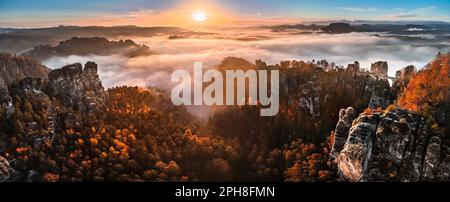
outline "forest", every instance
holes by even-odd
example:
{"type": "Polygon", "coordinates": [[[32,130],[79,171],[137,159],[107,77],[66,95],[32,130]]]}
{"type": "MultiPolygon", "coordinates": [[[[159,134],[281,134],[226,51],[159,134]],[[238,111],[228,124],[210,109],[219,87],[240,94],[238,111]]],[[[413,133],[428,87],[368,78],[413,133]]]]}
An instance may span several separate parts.
{"type": "MultiPolygon", "coordinates": [[[[95,108],[88,101],[67,102],[64,94],[58,93],[50,85],[58,81],[27,78],[13,83],[8,88],[14,113],[10,115],[2,107],[0,113],[0,153],[16,172],[15,181],[124,181],[129,182],[162,181],[337,181],[341,179],[329,158],[335,138],[335,127],[340,118],[339,110],[351,106],[360,114],[382,113],[386,108],[397,106],[420,114],[441,135],[444,145],[449,145],[450,73],[450,54],[440,54],[426,67],[404,81],[400,79],[391,87],[387,81],[362,74],[360,69],[338,67],[325,61],[283,61],[279,64],[269,65],[260,60],[255,61],[254,69],[280,69],[280,113],[273,117],[259,117],[260,105],[216,107],[214,114],[204,122],[188,112],[184,106],[173,106],[167,93],[157,89],[125,86],[109,88],[105,92],[105,99],[95,103],[95,108]],[[371,109],[376,97],[383,97],[386,101],[371,109]]],[[[91,95],[90,82],[82,80],[74,80],[83,84],[86,95],[91,95]]],[[[90,73],[86,66],[80,78],[90,73]]],[[[228,63],[238,59],[228,58],[228,63]]]]}

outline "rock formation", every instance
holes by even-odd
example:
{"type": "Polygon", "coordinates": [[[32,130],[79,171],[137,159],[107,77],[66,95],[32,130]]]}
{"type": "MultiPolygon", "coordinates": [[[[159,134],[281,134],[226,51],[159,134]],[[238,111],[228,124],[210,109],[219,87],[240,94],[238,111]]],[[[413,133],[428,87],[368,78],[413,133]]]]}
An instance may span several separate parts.
{"type": "Polygon", "coordinates": [[[6,85],[10,85],[16,81],[20,80],[27,77],[33,77],[45,79],[47,78],[48,69],[44,66],[38,63],[34,60],[28,57],[17,56],[6,53],[0,53],[0,76],[6,85]]]}
{"type": "Polygon", "coordinates": [[[348,109],[341,109],[339,113],[339,120],[336,126],[335,133],[334,131],[334,136],[332,148],[330,155],[330,161],[334,161],[339,154],[339,153],[342,149],[348,137],[348,133],[350,128],[352,124],[353,119],[356,117],[356,113],[354,109],[351,107],[346,108],[348,109]]]}
{"type": "Polygon", "coordinates": [[[18,81],[28,77],[35,78],[43,79],[47,79],[48,72],[48,68],[36,62],[32,59],[27,57],[17,56],[6,53],[0,53],[0,105],[4,110],[7,117],[11,116],[14,112],[14,107],[12,106],[11,97],[9,91],[7,87],[18,81]]]}
{"type": "Polygon", "coordinates": [[[10,170],[11,168],[8,161],[4,158],[5,157],[0,156],[0,182],[1,182],[9,178],[10,174],[10,170]]]}
{"type": "Polygon", "coordinates": [[[97,64],[93,62],[87,62],[83,70],[81,63],[77,63],[65,66],[60,69],[55,69],[49,73],[49,92],[51,96],[61,100],[61,104],[65,107],[74,107],[82,111],[97,112],[105,106],[106,98],[106,93],[104,89],[97,73],[97,64]]]}
{"type": "MultiPolygon", "coordinates": [[[[22,73],[23,68],[18,68],[14,71],[15,65],[4,66],[5,68],[0,78],[0,93],[3,109],[0,118],[1,124],[7,124],[15,121],[18,117],[12,116],[15,112],[11,97],[17,97],[14,99],[22,99],[27,101],[33,113],[39,114],[39,118],[34,120],[22,121],[21,127],[24,135],[27,137],[27,142],[22,143],[38,145],[45,141],[52,141],[57,131],[63,128],[71,129],[79,126],[80,116],[71,112],[76,111],[89,116],[95,116],[104,112],[107,99],[107,94],[104,89],[97,73],[97,64],[93,62],[87,62],[83,68],[81,64],[77,63],[53,70],[48,73],[42,74],[40,66],[34,66],[22,73]],[[20,75],[17,80],[10,79],[12,75],[20,75]],[[65,108],[62,113],[56,113],[57,108],[65,108]],[[4,82],[2,78],[6,78],[8,85],[4,82]],[[7,90],[12,88],[11,93],[7,90]]],[[[20,160],[14,159],[8,162],[6,159],[0,156],[0,181],[14,181],[27,179],[29,181],[39,177],[35,170],[27,170],[20,160]]],[[[4,60],[0,60],[0,64],[5,64],[4,60]]],[[[15,59],[21,61],[22,56],[15,59]]]]}
{"type": "Polygon", "coordinates": [[[395,76],[396,78],[392,85],[392,88],[397,94],[403,91],[406,87],[412,77],[416,74],[416,70],[414,66],[411,65],[397,71],[395,76]]]}
{"type": "Polygon", "coordinates": [[[415,67],[412,65],[410,65],[402,69],[397,71],[395,77],[399,79],[408,79],[412,77],[414,74],[415,76],[416,71],[415,67]]]}
{"type": "Polygon", "coordinates": [[[356,61],[352,64],[348,64],[347,69],[345,70],[353,72],[358,72],[360,69],[360,65],[358,61],[356,61]]]}
{"type": "Polygon", "coordinates": [[[347,129],[348,117],[343,116],[339,121],[335,134],[335,139],[333,147],[332,156],[338,171],[345,180],[352,181],[428,181],[449,180],[449,163],[450,151],[448,147],[441,144],[441,137],[432,131],[429,125],[425,123],[421,116],[413,112],[395,107],[391,107],[384,111],[360,114],[353,122],[349,131],[346,134],[347,129]],[[342,137],[348,136],[343,148],[342,146],[342,137]]]}
{"type": "Polygon", "coordinates": [[[387,77],[388,67],[388,65],[386,61],[377,61],[379,62],[372,63],[370,68],[370,72],[376,76],[387,77]]]}

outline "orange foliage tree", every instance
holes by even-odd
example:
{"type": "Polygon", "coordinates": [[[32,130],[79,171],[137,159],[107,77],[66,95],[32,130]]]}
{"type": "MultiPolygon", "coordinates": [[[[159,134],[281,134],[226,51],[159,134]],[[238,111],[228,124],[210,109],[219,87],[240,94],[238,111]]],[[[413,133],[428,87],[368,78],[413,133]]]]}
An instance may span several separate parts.
{"type": "Polygon", "coordinates": [[[421,112],[428,107],[435,106],[449,98],[450,82],[450,54],[446,54],[440,55],[424,69],[419,72],[414,76],[412,77],[405,90],[398,100],[397,103],[399,106],[415,111],[421,112]]]}

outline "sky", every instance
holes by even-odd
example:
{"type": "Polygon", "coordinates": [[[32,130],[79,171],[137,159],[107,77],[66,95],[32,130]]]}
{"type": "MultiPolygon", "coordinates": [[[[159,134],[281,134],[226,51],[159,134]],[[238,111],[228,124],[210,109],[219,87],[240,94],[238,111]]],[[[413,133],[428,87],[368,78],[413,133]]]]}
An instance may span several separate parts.
{"type": "Polygon", "coordinates": [[[300,21],[329,20],[384,20],[393,21],[416,20],[450,21],[450,0],[429,0],[425,1],[413,0],[323,0],[270,0],[158,0],[82,0],[72,1],[50,0],[0,0],[0,27],[41,27],[63,25],[126,25],[133,24],[143,26],[189,26],[194,23],[190,17],[191,13],[200,10],[209,16],[203,25],[211,25],[257,23],[292,23],[300,21]]]}

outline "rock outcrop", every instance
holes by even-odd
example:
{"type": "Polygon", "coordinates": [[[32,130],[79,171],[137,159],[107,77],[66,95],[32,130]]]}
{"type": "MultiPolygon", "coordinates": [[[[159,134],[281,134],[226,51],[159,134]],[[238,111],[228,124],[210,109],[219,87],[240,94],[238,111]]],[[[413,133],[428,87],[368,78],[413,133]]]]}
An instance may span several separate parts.
{"type": "Polygon", "coordinates": [[[28,57],[19,56],[15,56],[7,53],[0,53],[0,76],[4,83],[8,86],[12,84],[16,81],[18,81],[27,77],[33,77],[38,78],[47,79],[48,72],[48,68],[38,63],[34,60],[28,57]]]}
{"type": "Polygon", "coordinates": [[[342,178],[349,181],[430,181],[449,180],[450,151],[448,147],[441,144],[441,138],[439,134],[434,133],[421,116],[413,112],[395,107],[391,107],[384,111],[365,113],[360,114],[353,122],[351,127],[347,134],[344,134],[347,130],[348,117],[344,116],[339,120],[335,135],[335,139],[331,156],[330,157],[342,178]],[[342,139],[347,135],[347,139],[342,148],[342,139]]]}
{"type": "Polygon", "coordinates": [[[346,70],[352,72],[358,72],[360,69],[360,65],[358,61],[356,61],[352,64],[348,64],[348,65],[346,70]]]}
{"type": "MultiPolygon", "coordinates": [[[[95,112],[101,109],[105,106],[106,98],[106,93],[104,89],[97,73],[97,64],[93,62],[87,62],[84,68],[78,63],[70,65],[48,72],[48,69],[31,58],[20,56],[14,56],[10,54],[0,54],[0,104],[7,115],[14,113],[14,109],[10,93],[8,87],[12,85],[18,85],[22,95],[33,97],[40,100],[48,100],[52,97],[58,98],[64,107],[75,107],[83,111],[91,112],[95,112]]],[[[127,44],[133,43],[125,41],[120,43],[127,44]]]]}
{"type": "Polygon", "coordinates": [[[357,115],[355,111],[352,107],[348,107],[347,109],[341,109],[339,113],[339,120],[336,126],[335,133],[334,131],[334,136],[332,148],[330,155],[330,161],[334,161],[339,154],[339,153],[342,149],[348,137],[348,133],[351,126],[353,120],[356,116],[357,115]]]}
{"type": "Polygon", "coordinates": [[[3,79],[0,79],[0,103],[6,103],[11,101],[11,99],[8,89],[7,85],[4,83],[3,79]]]}
{"type": "Polygon", "coordinates": [[[48,68],[38,63],[32,59],[27,57],[17,56],[6,53],[0,53],[0,105],[5,113],[6,117],[11,116],[14,112],[14,108],[12,105],[12,99],[9,92],[8,87],[9,86],[19,81],[28,77],[33,78],[43,79],[47,79],[48,75],[48,68]]]}
{"type": "MultiPolygon", "coordinates": [[[[300,61],[288,61],[286,65],[280,64],[280,103],[295,111],[293,115],[304,128],[310,123],[317,125],[308,129],[306,133],[312,134],[329,133],[322,129],[333,130],[336,126],[335,120],[339,120],[339,110],[344,107],[351,106],[357,111],[361,111],[368,107],[373,108],[383,108],[393,103],[397,95],[391,91],[391,87],[387,79],[374,76],[369,74],[359,68],[359,62],[350,63],[347,69],[333,67],[326,70],[326,64],[322,65],[315,63],[307,63],[300,61]]],[[[262,64],[258,64],[257,68],[262,69],[267,68],[262,64]]]]}
{"type": "Polygon", "coordinates": [[[370,68],[370,72],[376,76],[387,77],[388,67],[388,65],[386,61],[377,61],[379,62],[372,63],[370,68]]]}
{"type": "Polygon", "coordinates": [[[32,101],[33,111],[42,113],[42,122],[38,123],[34,121],[30,121],[23,125],[24,131],[31,141],[39,143],[45,140],[51,140],[55,133],[58,116],[56,118],[55,105],[60,102],[60,107],[73,108],[81,112],[93,115],[104,110],[107,96],[97,73],[97,64],[93,62],[87,62],[84,68],[78,63],[66,66],[60,69],[53,70],[48,73],[47,68],[34,61],[33,59],[21,56],[17,57],[9,54],[0,54],[0,67],[4,68],[0,72],[0,108],[0,120],[4,123],[13,116],[15,112],[15,108],[12,103],[12,96],[8,89],[12,88],[16,97],[23,98],[32,101]],[[59,102],[53,102],[55,100],[59,102]]]}
{"type": "Polygon", "coordinates": [[[4,181],[9,178],[10,174],[10,170],[11,168],[8,161],[4,158],[5,157],[0,156],[0,182],[4,181]]]}
{"type": "MultiPolygon", "coordinates": [[[[13,73],[6,75],[7,83],[0,77],[0,93],[3,109],[0,114],[0,122],[8,127],[13,127],[8,123],[15,122],[22,117],[18,130],[21,135],[27,137],[20,143],[37,146],[53,142],[57,132],[60,134],[62,129],[72,129],[80,126],[80,124],[92,122],[89,118],[85,120],[81,118],[84,113],[87,117],[98,116],[104,113],[107,99],[107,94],[104,89],[97,73],[97,64],[93,62],[87,62],[83,68],[79,63],[65,66],[60,69],[56,69],[44,74],[38,74],[28,69],[25,73],[19,73],[24,69],[20,68],[14,71],[14,65],[7,66],[4,72],[13,73]],[[36,114],[25,120],[22,116],[10,116],[15,114],[15,106],[12,105],[13,100],[15,104],[23,102],[24,108],[21,112],[28,114],[36,114]],[[15,80],[8,80],[13,74],[22,75],[15,80]]],[[[28,170],[21,159],[17,158],[7,159],[0,156],[0,181],[35,181],[40,178],[39,173],[33,170],[28,170]]]]}
{"type": "Polygon", "coordinates": [[[416,70],[414,66],[412,65],[410,65],[402,69],[397,71],[395,77],[398,79],[409,79],[416,74],[416,70]]]}
{"type": "Polygon", "coordinates": [[[415,67],[411,65],[397,71],[395,76],[396,78],[396,79],[393,83],[392,87],[395,92],[399,93],[403,91],[406,87],[412,77],[417,73],[415,67]]]}
{"type": "Polygon", "coordinates": [[[80,63],[77,63],[65,66],[60,69],[55,69],[49,73],[49,90],[50,96],[60,99],[62,106],[67,107],[73,107],[79,110],[94,113],[104,108],[106,101],[106,93],[97,73],[97,64],[93,62],[86,62],[84,69],[80,63]]]}

